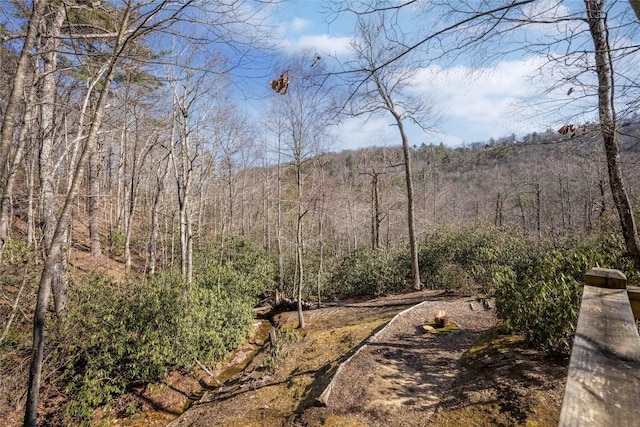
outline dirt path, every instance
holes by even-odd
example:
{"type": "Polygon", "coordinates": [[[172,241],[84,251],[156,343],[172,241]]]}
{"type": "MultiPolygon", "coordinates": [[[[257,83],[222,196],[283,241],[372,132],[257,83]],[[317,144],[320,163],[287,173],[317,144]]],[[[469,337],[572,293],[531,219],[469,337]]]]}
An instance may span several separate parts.
{"type": "Polygon", "coordinates": [[[495,316],[492,310],[485,310],[482,305],[467,298],[459,298],[450,300],[428,300],[400,314],[388,325],[372,338],[361,350],[345,363],[332,383],[331,393],[326,402],[331,412],[352,420],[357,420],[369,426],[383,425],[410,426],[424,425],[431,417],[440,401],[459,373],[459,360],[483,332],[495,325],[495,316]],[[435,317],[439,310],[445,310],[457,326],[458,330],[433,334],[424,332],[423,325],[435,317]]]}
{"type": "MultiPolygon", "coordinates": [[[[470,352],[473,343],[495,324],[494,309],[486,310],[473,299],[448,296],[439,292],[425,291],[406,295],[381,298],[365,302],[335,306],[306,312],[307,328],[302,331],[298,341],[279,344],[274,368],[274,348],[259,354],[244,372],[221,387],[205,394],[202,399],[170,425],[174,427],[195,426],[412,426],[433,425],[444,426],[555,425],[560,407],[566,362],[555,362],[523,348],[516,338],[497,339],[470,352]],[[433,334],[423,332],[422,325],[433,318],[439,310],[446,310],[459,328],[454,332],[433,334]],[[318,405],[318,398],[336,376],[326,406],[318,405]],[[418,304],[384,327],[398,313],[418,304]],[[543,415],[539,408],[547,408],[543,415]]],[[[280,327],[296,326],[296,313],[283,313],[276,320],[280,327]]]]}

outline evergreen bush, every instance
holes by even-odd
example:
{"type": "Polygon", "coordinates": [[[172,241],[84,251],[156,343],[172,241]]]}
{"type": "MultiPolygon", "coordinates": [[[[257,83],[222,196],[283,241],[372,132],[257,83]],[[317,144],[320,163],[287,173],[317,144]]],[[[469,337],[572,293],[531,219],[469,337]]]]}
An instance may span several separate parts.
{"type": "Polygon", "coordinates": [[[401,291],[407,289],[406,273],[394,255],[383,249],[372,250],[364,247],[360,247],[344,258],[334,271],[331,277],[331,282],[336,292],[346,296],[382,295],[386,293],[401,291]]]}
{"type": "MultiPolygon", "coordinates": [[[[60,374],[59,380],[69,398],[65,413],[72,424],[87,424],[97,406],[107,405],[132,382],[160,380],[174,369],[191,369],[196,361],[213,366],[240,344],[250,330],[254,314],[253,308],[257,295],[273,284],[273,267],[269,260],[245,244],[230,245],[222,263],[209,263],[207,268],[199,268],[192,284],[187,287],[176,272],[162,272],[149,280],[124,284],[117,283],[105,276],[97,275],[70,289],[67,315],[50,330],[53,351],[51,366],[56,366],[60,374]],[[218,294],[218,278],[222,278],[218,294]]],[[[213,247],[208,247],[208,255],[216,255],[213,247]]],[[[207,257],[207,251],[202,251],[199,256],[207,257]]],[[[218,255],[209,259],[221,260],[218,255]]]]}
{"type": "Polygon", "coordinates": [[[474,225],[460,228],[444,227],[429,234],[419,248],[419,262],[421,270],[421,279],[429,288],[453,290],[468,292],[481,291],[487,293],[491,293],[493,271],[506,268],[521,270],[527,263],[529,258],[535,254],[537,247],[530,238],[515,231],[496,227],[474,225]]]}
{"type": "Polygon", "coordinates": [[[525,269],[515,270],[507,266],[493,272],[497,313],[505,330],[522,333],[529,344],[550,353],[567,354],[570,350],[577,320],[582,293],[581,282],[586,271],[593,267],[613,268],[621,270],[626,273],[631,283],[637,283],[637,275],[632,266],[631,260],[627,257],[621,237],[611,234],[595,238],[563,242],[562,246],[553,247],[547,244],[546,250],[529,259],[529,264],[525,269]]]}

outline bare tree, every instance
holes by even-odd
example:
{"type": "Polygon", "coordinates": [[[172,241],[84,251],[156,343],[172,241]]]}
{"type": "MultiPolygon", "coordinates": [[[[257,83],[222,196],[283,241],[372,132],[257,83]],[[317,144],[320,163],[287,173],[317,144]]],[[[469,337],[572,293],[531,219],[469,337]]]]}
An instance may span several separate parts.
{"type": "Polygon", "coordinates": [[[160,222],[159,221],[159,212],[161,197],[165,189],[165,181],[169,168],[169,152],[165,149],[160,159],[160,168],[155,171],[155,178],[154,176],[155,185],[153,189],[153,194],[151,210],[151,226],[149,238],[149,274],[152,275],[156,273],[158,262],[158,242],[160,222]]]}
{"type": "Polygon", "coordinates": [[[105,61],[89,86],[95,86],[101,81],[101,87],[90,125],[77,162],[69,178],[69,185],[62,209],[57,218],[57,223],[40,278],[33,324],[33,341],[24,422],[24,426],[35,426],[37,421],[37,413],[44,358],[44,346],[46,318],[51,286],[54,276],[55,267],[58,263],[62,253],[67,228],[70,222],[73,201],[77,196],[82,180],[89,154],[96,142],[108,99],[111,84],[114,78],[118,63],[127,46],[148,32],[173,22],[190,3],[184,2],[167,11],[171,2],[164,2],[143,11],[130,0],[116,15],[119,23],[110,54],[105,57],[105,61]]]}
{"type": "Polygon", "coordinates": [[[302,291],[305,282],[303,249],[304,245],[304,218],[309,210],[308,201],[305,197],[305,166],[310,159],[321,152],[330,123],[330,100],[329,95],[319,83],[318,78],[321,72],[321,65],[311,70],[304,57],[299,57],[287,74],[290,79],[288,91],[284,94],[280,93],[274,94],[277,114],[282,115],[284,124],[284,144],[286,151],[286,155],[290,160],[295,183],[295,201],[296,211],[295,218],[296,230],[295,234],[296,250],[298,316],[300,329],[305,327],[304,317],[302,311],[302,291]]]}
{"type": "Polygon", "coordinates": [[[0,160],[3,164],[0,175],[0,260],[9,234],[10,208],[12,189],[15,177],[15,173],[22,153],[22,147],[16,147],[12,154],[11,148],[13,144],[15,125],[21,121],[19,116],[24,88],[31,73],[32,60],[32,50],[35,44],[37,35],[48,2],[47,0],[34,1],[28,22],[27,31],[23,44],[13,80],[13,85],[7,101],[0,131],[0,160]]]}
{"type": "Polygon", "coordinates": [[[632,207],[627,192],[621,171],[616,112],[614,102],[615,98],[614,67],[608,35],[609,33],[604,1],[585,0],[585,4],[589,28],[594,44],[594,56],[598,81],[598,108],[600,123],[600,129],[604,142],[608,171],[610,188],[619,217],[623,235],[628,250],[634,262],[636,268],[640,270],[640,243],[632,207]]]}
{"type": "Polygon", "coordinates": [[[187,45],[180,48],[176,48],[174,62],[167,72],[173,95],[173,110],[172,137],[169,154],[174,174],[179,214],[180,261],[182,278],[185,284],[191,284],[193,272],[193,231],[192,216],[193,212],[192,191],[194,172],[204,148],[204,136],[202,130],[208,117],[212,112],[217,90],[217,76],[207,70],[216,70],[221,57],[209,58],[207,65],[195,66],[198,61],[204,60],[198,50],[187,45]]]}
{"type": "MultiPolygon", "coordinates": [[[[341,14],[347,11],[356,15],[359,19],[392,15],[397,25],[395,32],[387,35],[399,47],[391,54],[384,56],[359,80],[363,86],[375,76],[374,72],[386,69],[414,54],[421,55],[422,65],[433,59],[458,58],[462,53],[481,52],[483,63],[517,50],[546,57],[561,77],[549,80],[547,93],[561,89],[569,95],[576,92],[573,87],[568,91],[568,85],[580,87],[582,93],[574,98],[563,98],[553,106],[546,106],[548,115],[566,116],[567,105],[579,107],[585,113],[595,110],[591,99],[597,94],[597,108],[608,166],[610,187],[618,213],[628,251],[636,265],[640,266],[640,255],[637,232],[633,219],[633,211],[622,179],[617,138],[618,115],[615,109],[616,100],[623,100],[628,115],[637,107],[636,66],[627,66],[626,74],[620,66],[629,55],[637,51],[637,44],[622,42],[610,47],[612,33],[619,40],[633,40],[638,25],[629,18],[630,8],[615,8],[615,2],[585,0],[586,18],[584,11],[566,5],[562,2],[534,2],[530,0],[512,0],[493,2],[457,1],[430,2],[423,8],[434,24],[421,26],[411,42],[403,42],[404,35],[411,34],[408,28],[402,28],[401,11],[428,3],[418,1],[392,2],[383,0],[373,3],[336,1],[334,10],[341,14]],[[514,34],[523,31],[530,26],[554,29],[550,32],[537,31],[537,40],[532,43],[529,39],[523,44],[514,34]],[[596,48],[592,53],[586,47],[585,35],[590,36],[596,48]],[[615,14],[616,18],[615,34],[607,25],[615,14]],[[591,69],[596,71],[597,85],[593,85],[591,69]],[[588,33],[584,27],[584,23],[588,23],[588,33]]],[[[638,2],[631,0],[630,4],[637,14],[638,2]]],[[[361,73],[365,66],[348,72],[361,73]]]]}
{"type": "Polygon", "coordinates": [[[406,94],[406,88],[414,74],[408,57],[381,67],[388,60],[398,55],[404,44],[391,41],[400,36],[398,29],[389,21],[383,12],[378,15],[362,16],[358,18],[357,37],[352,44],[352,49],[356,57],[355,62],[350,65],[356,76],[355,90],[351,91],[351,114],[369,116],[381,113],[388,113],[393,119],[393,123],[397,127],[402,144],[403,162],[407,192],[407,220],[411,260],[412,284],[415,289],[421,289],[417,242],[415,226],[415,209],[411,155],[411,150],[405,124],[408,119],[424,129],[428,129],[428,120],[433,121],[434,117],[430,116],[431,110],[426,103],[406,94]]]}

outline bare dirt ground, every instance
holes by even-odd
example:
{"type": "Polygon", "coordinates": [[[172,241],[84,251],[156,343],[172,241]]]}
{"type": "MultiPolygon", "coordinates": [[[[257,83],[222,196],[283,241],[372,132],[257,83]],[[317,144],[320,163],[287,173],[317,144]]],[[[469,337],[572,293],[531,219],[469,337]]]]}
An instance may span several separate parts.
{"type": "MultiPolygon", "coordinates": [[[[174,427],[193,426],[487,426],[553,426],[558,421],[568,360],[548,358],[524,347],[520,338],[496,334],[494,309],[486,310],[474,298],[453,296],[431,291],[415,293],[323,308],[306,312],[307,328],[295,331],[301,335],[297,341],[278,344],[277,353],[273,349],[260,352],[245,370],[220,387],[205,393],[202,399],[169,425],[174,427]],[[432,320],[438,310],[446,310],[458,327],[455,331],[433,334],[425,332],[421,326],[432,320]],[[331,382],[332,388],[325,405],[319,404],[318,398],[331,382]],[[388,326],[384,327],[396,314],[421,302],[421,304],[397,317],[388,326]]],[[[296,313],[283,313],[275,319],[279,327],[296,327],[296,313]]]]}

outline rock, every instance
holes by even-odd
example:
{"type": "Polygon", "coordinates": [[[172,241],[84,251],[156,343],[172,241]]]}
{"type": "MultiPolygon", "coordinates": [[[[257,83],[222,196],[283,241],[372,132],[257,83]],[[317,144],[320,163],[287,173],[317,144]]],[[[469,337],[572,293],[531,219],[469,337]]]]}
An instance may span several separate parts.
{"type": "Polygon", "coordinates": [[[433,327],[429,325],[423,325],[424,332],[431,333],[435,334],[439,332],[433,327]]]}

